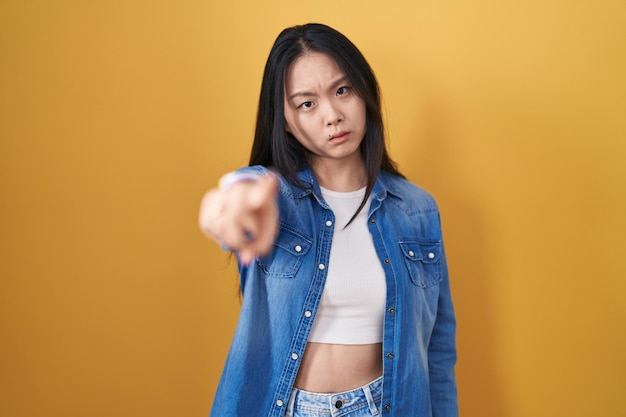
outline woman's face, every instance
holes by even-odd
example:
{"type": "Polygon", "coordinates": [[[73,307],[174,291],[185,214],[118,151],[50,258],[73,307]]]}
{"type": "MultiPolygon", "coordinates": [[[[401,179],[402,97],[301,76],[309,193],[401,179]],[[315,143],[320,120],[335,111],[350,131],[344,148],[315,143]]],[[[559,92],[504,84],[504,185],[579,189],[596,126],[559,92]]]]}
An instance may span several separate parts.
{"type": "Polygon", "coordinates": [[[311,154],[314,160],[339,160],[343,162],[362,161],[359,148],[366,131],[366,110],[365,103],[353,89],[349,81],[333,59],[324,53],[310,52],[295,60],[287,70],[285,81],[285,100],[284,113],[287,131],[293,135],[311,154]]]}

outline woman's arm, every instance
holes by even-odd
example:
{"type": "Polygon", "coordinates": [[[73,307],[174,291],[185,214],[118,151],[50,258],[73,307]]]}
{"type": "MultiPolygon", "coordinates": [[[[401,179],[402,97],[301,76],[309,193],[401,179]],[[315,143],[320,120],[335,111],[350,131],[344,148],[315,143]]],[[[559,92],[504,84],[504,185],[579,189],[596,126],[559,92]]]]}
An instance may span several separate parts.
{"type": "Polygon", "coordinates": [[[458,412],[457,388],[454,368],[457,358],[455,334],[456,330],[456,320],[452,301],[447,264],[444,251],[442,251],[442,267],[443,279],[440,284],[437,316],[428,351],[431,398],[433,417],[458,417],[458,412]]]}

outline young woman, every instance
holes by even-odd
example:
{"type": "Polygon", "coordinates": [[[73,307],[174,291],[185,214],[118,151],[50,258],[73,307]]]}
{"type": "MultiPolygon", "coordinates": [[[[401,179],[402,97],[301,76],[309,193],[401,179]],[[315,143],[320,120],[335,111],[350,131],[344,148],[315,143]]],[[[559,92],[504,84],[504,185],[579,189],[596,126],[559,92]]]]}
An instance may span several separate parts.
{"type": "Polygon", "coordinates": [[[200,209],[200,226],[205,233],[238,255],[243,301],[239,321],[215,398],[211,416],[218,417],[288,416],[346,416],[449,417],[458,415],[454,366],[456,361],[455,323],[438,209],[433,197],[404,178],[386,152],[378,85],[373,72],[359,50],[344,36],[326,25],[310,24],[285,29],[276,40],[265,67],[250,166],[224,176],[219,187],[206,193],[200,209]]]}

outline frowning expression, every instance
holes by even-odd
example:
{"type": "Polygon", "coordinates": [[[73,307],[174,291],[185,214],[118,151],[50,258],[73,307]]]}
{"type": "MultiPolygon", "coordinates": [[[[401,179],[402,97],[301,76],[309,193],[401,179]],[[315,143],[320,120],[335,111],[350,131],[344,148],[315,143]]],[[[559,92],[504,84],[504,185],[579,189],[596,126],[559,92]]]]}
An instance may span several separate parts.
{"type": "Polygon", "coordinates": [[[315,52],[309,52],[295,60],[287,70],[285,80],[285,100],[284,113],[287,131],[293,135],[311,154],[312,159],[339,160],[346,162],[361,159],[359,148],[366,132],[366,109],[364,101],[353,89],[350,82],[334,60],[326,54],[315,52]]]}

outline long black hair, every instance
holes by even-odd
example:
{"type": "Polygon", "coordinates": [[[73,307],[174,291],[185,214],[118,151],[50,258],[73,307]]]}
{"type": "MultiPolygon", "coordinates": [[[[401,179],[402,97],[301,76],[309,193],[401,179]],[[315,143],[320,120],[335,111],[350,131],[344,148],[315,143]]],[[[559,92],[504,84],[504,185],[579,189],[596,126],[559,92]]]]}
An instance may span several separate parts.
{"type": "Polygon", "coordinates": [[[284,102],[285,76],[288,68],[296,59],[308,52],[324,53],[333,59],[348,79],[352,87],[365,103],[366,109],[366,132],[360,146],[360,151],[364,161],[367,175],[367,181],[365,197],[355,216],[365,204],[380,171],[386,171],[404,178],[389,155],[386,148],[379,87],[374,72],[358,48],[346,37],[336,30],[323,24],[311,23],[284,29],[277,38],[271,50],[265,66],[258,107],[255,135],[250,157],[249,164],[270,167],[289,181],[301,187],[295,176],[306,164],[308,151],[285,129],[284,102]]]}

